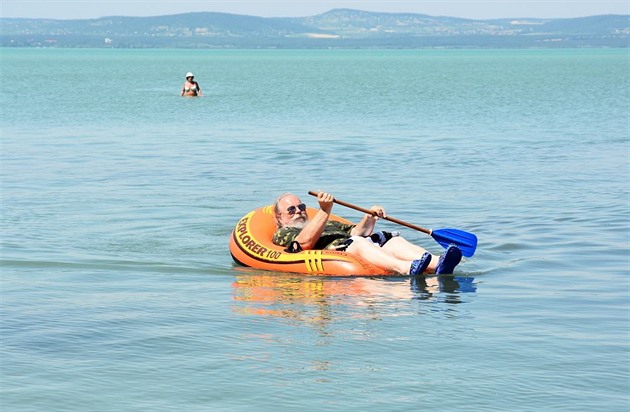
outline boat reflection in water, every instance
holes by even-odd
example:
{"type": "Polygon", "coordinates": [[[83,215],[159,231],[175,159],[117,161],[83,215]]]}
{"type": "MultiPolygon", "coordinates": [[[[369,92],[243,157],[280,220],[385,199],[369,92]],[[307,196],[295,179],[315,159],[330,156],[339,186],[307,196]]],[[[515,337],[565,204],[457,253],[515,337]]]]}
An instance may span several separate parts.
{"type": "Polygon", "coordinates": [[[446,305],[464,303],[475,296],[477,286],[474,278],[465,276],[395,277],[376,278],[366,277],[316,277],[256,270],[248,268],[234,268],[242,274],[237,274],[233,285],[234,299],[237,303],[233,309],[242,314],[279,317],[323,326],[331,321],[346,318],[378,318],[403,315],[406,307],[410,315],[419,313],[409,305],[409,300],[426,300],[442,302],[446,305]]]}

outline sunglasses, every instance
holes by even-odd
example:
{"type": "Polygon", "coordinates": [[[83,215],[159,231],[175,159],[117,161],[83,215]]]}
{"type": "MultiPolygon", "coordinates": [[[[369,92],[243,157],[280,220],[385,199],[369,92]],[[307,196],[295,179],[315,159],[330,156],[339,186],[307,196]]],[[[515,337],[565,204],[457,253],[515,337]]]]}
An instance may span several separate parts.
{"type": "Polygon", "coordinates": [[[298,208],[300,212],[305,212],[306,210],[306,206],[303,202],[296,206],[291,206],[287,208],[287,211],[289,215],[293,215],[297,212],[298,208]]]}

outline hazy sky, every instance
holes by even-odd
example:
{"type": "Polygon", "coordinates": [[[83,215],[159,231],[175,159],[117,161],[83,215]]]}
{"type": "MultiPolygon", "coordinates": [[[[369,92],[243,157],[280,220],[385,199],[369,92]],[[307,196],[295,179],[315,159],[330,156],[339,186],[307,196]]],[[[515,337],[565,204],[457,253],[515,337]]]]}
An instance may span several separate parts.
{"type": "Polygon", "coordinates": [[[605,14],[630,14],[629,0],[436,0],[394,0],[390,1],[356,0],[320,0],[316,1],[296,0],[273,1],[263,0],[117,0],[1,0],[2,17],[17,17],[71,19],[96,18],[106,16],[151,16],[203,11],[213,11],[269,17],[284,17],[309,16],[319,14],[334,8],[351,8],[370,11],[393,12],[408,12],[435,15],[485,19],[491,18],[532,17],[550,18],[575,17],[605,14]]]}

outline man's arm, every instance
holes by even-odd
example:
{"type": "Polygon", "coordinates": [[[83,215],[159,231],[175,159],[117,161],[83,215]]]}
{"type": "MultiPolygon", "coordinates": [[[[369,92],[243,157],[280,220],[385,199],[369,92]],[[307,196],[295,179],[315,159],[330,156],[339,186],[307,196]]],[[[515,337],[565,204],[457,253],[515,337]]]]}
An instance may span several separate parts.
{"type": "Polygon", "coordinates": [[[299,243],[303,250],[307,250],[311,249],[315,246],[321,235],[326,225],[332,210],[334,197],[330,194],[323,192],[319,192],[317,196],[320,208],[320,209],[317,213],[302,230],[295,240],[299,243]]]}
{"type": "Polygon", "coordinates": [[[352,229],[351,234],[353,236],[368,236],[372,234],[374,228],[377,221],[379,217],[386,217],[385,209],[381,206],[374,206],[370,209],[377,214],[375,215],[369,214],[365,214],[361,221],[352,229]]]}

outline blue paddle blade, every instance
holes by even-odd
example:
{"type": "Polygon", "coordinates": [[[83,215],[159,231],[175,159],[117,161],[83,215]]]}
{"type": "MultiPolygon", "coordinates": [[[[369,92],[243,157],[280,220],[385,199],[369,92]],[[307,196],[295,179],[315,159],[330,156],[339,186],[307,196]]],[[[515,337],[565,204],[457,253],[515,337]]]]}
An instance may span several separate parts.
{"type": "Polygon", "coordinates": [[[447,248],[452,244],[456,245],[461,249],[463,256],[470,257],[474,255],[477,245],[477,238],[474,234],[457,229],[447,228],[432,231],[431,235],[442,247],[447,248]]]}

